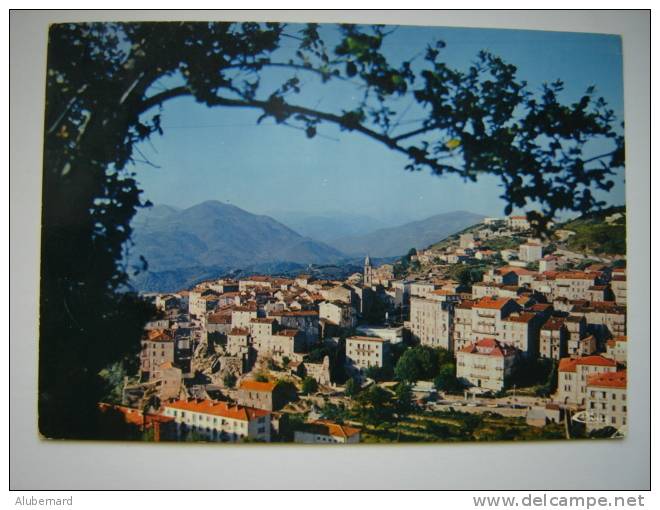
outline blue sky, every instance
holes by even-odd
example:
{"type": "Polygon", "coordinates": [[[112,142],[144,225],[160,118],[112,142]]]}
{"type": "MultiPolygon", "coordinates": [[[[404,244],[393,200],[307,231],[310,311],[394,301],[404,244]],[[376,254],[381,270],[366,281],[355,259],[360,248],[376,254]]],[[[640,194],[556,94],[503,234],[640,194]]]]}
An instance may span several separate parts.
{"type": "MultiPolygon", "coordinates": [[[[505,204],[499,197],[501,190],[497,178],[482,178],[476,183],[466,183],[454,176],[437,177],[425,172],[405,172],[406,158],[359,134],[343,133],[333,126],[323,125],[319,130],[320,136],[310,140],[300,131],[267,122],[257,125],[258,111],[221,109],[209,109],[185,98],[171,101],[163,108],[162,121],[165,133],[140,147],[143,154],[161,168],[136,163],[138,180],[145,192],[144,197],[156,203],[185,207],[210,199],[231,203],[254,213],[271,213],[275,211],[298,211],[312,215],[338,211],[370,216],[389,223],[403,222],[453,210],[466,210],[501,217],[505,204]]],[[[543,84],[561,78],[566,85],[562,100],[568,102],[578,99],[589,85],[596,85],[597,93],[606,99],[619,118],[623,119],[623,95],[621,42],[617,36],[534,31],[399,27],[388,39],[382,51],[395,61],[409,58],[423,50],[429,42],[440,38],[447,44],[443,52],[445,61],[453,67],[466,68],[480,50],[485,49],[518,67],[518,77],[527,81],[534,92],[543,84]]],[[[353,92],[340,86],[324,86],[302,75],[304,93],[291,101],[334,111],[351,104],[353,92]]],[[[403,97],[396,106],[402,123],[416,119],[410,97],[403,97]]],[[[619,175],[613,192],[601,197],[616,205],[624,203],[623,175],[619,175]]],[[[285,40],[280,55],[286,55],[295,45],[295,41],[285,40]]],[[[325,34],[332,40],[333,26],[327,26],[325,34]]]]}

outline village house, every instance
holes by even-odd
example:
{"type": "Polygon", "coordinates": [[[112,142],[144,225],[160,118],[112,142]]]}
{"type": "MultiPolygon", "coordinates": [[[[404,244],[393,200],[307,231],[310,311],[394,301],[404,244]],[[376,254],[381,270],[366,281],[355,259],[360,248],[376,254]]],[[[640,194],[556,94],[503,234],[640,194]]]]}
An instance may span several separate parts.
{"type": "Polygon", "coordinates": [[[465,347],[473,341],[472,332],[472,309],[476,301],[468,300],[462,300],[454,306],[454,315],[453,332],[454,350],[457,351],[465,347]]]}
{"type": "Polygon", "coordinates": [[[529,312],[514,312],[501,321],[501,333],[499,336],[500,341],[514,347],[528,357],[535,357],[539,351],[539,335],[541,323],[541,319],[535,313],[529,312]]]}
{"type": "Polygon", "coordinates": [[[539,354],[541,357],[558,360],[567,355],[567,349],[568,331],[565,326],[563,318],[551,317],[545,321],[540,330],[539,337],[539,354]]]}
{"type": "Polygon", "coordinates": [[[142,348],[140,354],[140,364],[141,378],[144,380],[151,380],[154,372],[162,365],[167,362],[173,363],[175,358],[175,349],[174,338],[170,331],[162,330],[149,330],[142,339],[142,348]]]}
{"type": "Polygon", "coordinates": [[[620,306],[613,302],[593,302],[585,304],[579,304],[574,306],[571,311],[571,315],[584,316],[588,327],[596,336],[599,342],[604,340],[613,336],[623,336],[627,334],[626,327],[626,308],[620,306]]]}
{"type": "Polygon", "coordinates": [[[250,342],[250,336],[249,329],[245,328],[232,328],[227,336],[226,353],[231,356],[241,356],[248,353],[250,342]]]}
{"type": "Polygon", "coordinates": [[[453,351],[453,334],[452,330],[454,310],[454,305],[458,300],[458,296],[450,291],[438,290],[428,294],[427,298],[412,296],[410,307],[410,324],[412,337],[423,345],[434,347],[441,347],[448,350],[453,351]]]}
{"type": "Polygon", "coordinates": [[[593,274],[575,271],[576,272],[559,272],[550,276],[552,292],[552,298],[565,298],[571,300],[588,300],[588,290],[596,284],[597,277],[593,274]]]}
{"type": "Polygon", "coordinates": [[[290,311],[272,312],[270,317],[274,317],[282,328],[299,330],[306,345],[311,346],[317,343],[320,337],[319,328],[319,312],[314,310],[302,310],[298,311],[290,311]]]}
{"type": "Polygon", "coordinates": [[[270,357],[281,362],[285,358],[292,360],[301,358],[306,346],[304,335],[298,329],[279,329],[272,334],[256,336],[252,338],[252,346],[260,357],[270,357]]]}
{"type": "Polygon", "coordinates": [[[532,227],[528,221],[526,216],[522,216],[518,215],[519,216],[508,216],[505,220],[506,226],[510,229],[516,231],[522,231],[530,229],[532,227]]]}
{"type": "Polygon", "coordinates": [[[543,255],[543,248],[541,242],[531,240],[523,244],[519,245],[519,249],[518,256],[519,260],[526,262],[533,262],[537,261],[541,259],[543,255]]]}
{"type": "Polygon", "coordinates": [[[612,297],[612,292],[609,285],[595,285],[588,288],[585,298],[588,301],[593,301],[602,302],[608,300],[612,297]]]}
{"type": "Polygon", "coordinates": [[[627,372],[624,370],[590,375],[587,380],[586,421],[587,432],[606,427],[612,427],[625,434],[627,427],[627,372]]]}
{"type": "Polygon", "coordinates": [[[170,319],[157,319],[147,322],[144,327],[144,330],[165,330],[170,328],[170,319]]]}
{"type": "Polygon", "coordinates": [[[436,284],[426,281],[415,281],[410,283],[410,296],[422,297],[426,297],[438,288],[436,284]]]}
{"type": "Polygon", "coordinates": [[[494,391],[500,391],[506,386],[508,378],[512,373],[518,354],[516,349],[493,338],[484,338],[470,344],[456,352],[456,375],[458,379],[476,387],[494,391]]]}
{"type": "Polygon", "coordinates": [[[539,263],[539,268],[537,272],[542,273],[550,271],[555,271],[557,267],[558,257],[551,255],[547,255],[538,261],[539,263]]]}
{"type": "Polygon", "coordinates": [[[585,405],[587,394],[587,379],[590,375],[616,371],[617,365],[615,361],[599,355],[590,355],[590,356],[571,358],[567,357],[560,360],[558,371],[558,384],[556,397],[556,401],[564,404],[585,405]]]}
{"type": "Polygon", "coordinates": [[[242,380],[238,387],[237,400],[239,405],[270,411],[276,411],[280,409],[288,403],[290,399],[283,387],[272,381],[263,382],[252,380],[242,380]]]}
{"type": "Polygon", "coordinates": [[[606,348],[606,356],[614,360],[618,363],[623,365],[627,365],[627,336],[622,335],[611,338],[611,339],[607,341],[606,348]]]}
{"type": "Polygon", "coordinates": [[[616,274],[616,273],[612,275],[610,283],[611,287],[614,297],[615,302],[619,305],[625,306],[627,303],[627,282],[625,274],[616,274]]]}
{"type": "Polygon", "coordinates": [[[319,292],[324,299],[331,302],[339,302],[347,304],[352,304],[354,300],[354,290],[348,285],[343,284],[339,285],[334,285],[327,289],[323,289],[319,291],[319,292]]]}
{"type": "Polygon", "coordinates": [[[502,321],[508,317],[511,313],[519,311],[520,307],[515,301],[509,298],[496,298],[484,297],[473,304],[472,309],[472,329],[471,333],[473,341],[488,337],[499,339],[503,330],[502,325],[502,321]]]}
{"type": "Polygon", "coordinates": [[[208,312],[213,310],[218,304],[218,294],[213,291],[208,290],[203,292],[197,291],[191,291],[189,294],[188,309],[189,315],[199,318],[203,317],[208,312]]]}
{"type": "Polygon", "coordinates": [[[356,311],[351,305],[344,302],[334,301],[336,302],[323,302],[319,304],[319,317],[328,321],[337,327],[349,329],[354,328],[357,323],[356,311]]]}
{"type": "Polygon", "coordinates": [[[265,318],[251,318],[248,325],[248,331],[252,337],[265,336],[271,335],[275,332],[277,325],[275,318],[271,317],[267,317],[265,318]]]}
{"type": "Polygon", "coordinates": [[[301,376],[304,377],[306,376],[316,380],[319,385],[331,386],[330,360],[328,356],[324,356],[322,362],[318,363],[307,361],[301,362],[301,376]]]}
{"type": "Polygon", "coordinates": [[[171,399],[178,398],[180,394],[182,385],[182,370],[174,366],[172,362],[166,362],[154,369],[150,375],[150,379],[158,383],[158,396],[162,402],[171,399]]]}
{"type": "Polygon", "coordinates": [[[235,306],[232,308],[231,317],[232,317],[231,322],[232,328],[245,328],[249,330],[251,320],[258,317],[258,311],[256,305],[246,305],[244,306],[235,306]]]}
{"type": "Polygon", "coordinates": [[[247,439],[265,442],[270,442],[271,431],[269,411],[205,399],[196,399],[194,400],[177,400],[163,405],[162,416],[173,417],[176,424],[176,431],[177,439],[184,440],[191,435],[207,441],[227,442],[235,442],[243,439],[247,439]]]}
{"type": "Polygon", "coordinates": [[[340,424],[327,420],[316,420],[311,422],[303,424],[299,430],[294,431],[294,442],[305,444],[354,444],[360,442],[360,429],[340,424]]]}
{"type": "Polygon", "coordinates": [[[205,318],[205,328],[208,333],[215,333],[228,334],[232,327],[231,324],[231,315],[227,314],[217,313],[208,314],[205,318]]]}
{"type": "Polygon", "coordinates": [[[595,338],[587,334],[587,324],[584,316],[574,316],[572,315],[564,318],[564,324],[568,332],[567,345],[567,352],[568,356],[581,356],[591,354],[596,351],[596,345],[595,338]]]}
{"type": "Polygon", "coordinates": [[[347,369],[352,373],[359,376],[369,367],[383,367],[386,362],[386,357],[388,353],[389,343],[383,339],[361,336],[353,336],[346,339],[345,353],[347,369]]]}

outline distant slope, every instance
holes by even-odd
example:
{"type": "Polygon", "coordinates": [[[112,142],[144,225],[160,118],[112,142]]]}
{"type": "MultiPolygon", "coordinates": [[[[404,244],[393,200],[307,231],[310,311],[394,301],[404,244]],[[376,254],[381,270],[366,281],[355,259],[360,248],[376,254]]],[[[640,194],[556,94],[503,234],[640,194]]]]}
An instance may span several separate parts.
{"type": "Polygon", "coordinates": [[[139,213],[133,222],[134,231],[133,238],[135,245],[131,250],[131,256],[134,261],[141,255],[148,261],[150,272],[135,280],[137,286],[150,281],[149,287],[158,286],[154,282],[155,274],[160,273],[163,279],[170,282],[193,280],[197,274],[216,273],[263,263],[316,264],[333,263],[345,258],[344,254],[332,247],[305,237],[267,216],[255,215],[235,206],[213,201],[209,201],[181,210],[162,205],[139,213]]]}
{"type": "Polygon", "coordinates": [[[441,239],[482,221],[485,216],[463,211],[457,211],[437,215],[418,221],[411,222],[397,227],[385,228],[374,231],[369,234],[356,236],[348,236],[331,242],[332,246],[345,253],[353,255],[368,255],[378,257],[395,257],[405,254],[412,246],[419,249],[425,248],[441,239]]]}
{"type": "Polygon", "coordinates": [[[589,255],[626,255],[626,211],[624,206],[612,207],[602,211],[585,215],[557,226],[557,229],[572,231],[576,233],[565,241],[563,246],[568,250],[589,255]],[[605,218],[610,218],[609,223],[605,218]]]}
{"type": "Polygon", "coordinates": [[[355,236],[368,233],[381,228],[388,226],[386,223],[365,215],[346,213],[324,213],[313,215],[303,212],[280,211],[269,213],[269,215],[304,236],[327,243],[335,239],[348,236],[355,236]]]}

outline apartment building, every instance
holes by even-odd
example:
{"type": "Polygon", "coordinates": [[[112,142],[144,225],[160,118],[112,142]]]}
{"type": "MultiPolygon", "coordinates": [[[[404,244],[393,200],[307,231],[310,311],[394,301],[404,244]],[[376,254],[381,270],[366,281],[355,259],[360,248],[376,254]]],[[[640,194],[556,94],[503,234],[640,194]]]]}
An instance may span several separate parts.
{"type": "Polygon", "coordinates": [[[389,342],[380,338],[367,337],[363,336],[353,336],[346,339],[345,353],[347,369],[359,376],[363,371],[372,366],[379,367],[383,367],[386,362],[386,357],[388,352],[389,342]]]}
{"type": "Polygon", "coordinates": [[[271,438],[270,421],[271,415],[269,411],[205,399],[197,399],[193,400],[177,400],[163,405],[162,416],[173,417],[176,424],[176,431],[177,439],[184,440],[188,437],[196,437],[203,440],[221,442],[235,442],[246,439],[269,442],[271,438]]]}
{"type": "Polygon", "coordinates": [[[515,348],[492,338],[485,338],[477,341],[456,352],[456,376],[473,386],[494,391],[499,391],[504,388],[514,368],[518,354],[515,348]]]}
{"type": "Polygon", "coordinates": [[[585,405],[588,391],[587,388],[587,378],[592,375],[617,371],[617,365],[614,360],[598,355],[593,355],[589,356],[572,358],[561,358],[558,371],[558,384],[556,400],[564,404],[585,405]]]}
{"type": "Polygon", "coordinates": [[[606,373],[590,375],[587,381],[586,422],[587,431],[608,427],[615,427],[620,433],[625,433],[627,429],[627,372],[625,370],[606,373]]]}

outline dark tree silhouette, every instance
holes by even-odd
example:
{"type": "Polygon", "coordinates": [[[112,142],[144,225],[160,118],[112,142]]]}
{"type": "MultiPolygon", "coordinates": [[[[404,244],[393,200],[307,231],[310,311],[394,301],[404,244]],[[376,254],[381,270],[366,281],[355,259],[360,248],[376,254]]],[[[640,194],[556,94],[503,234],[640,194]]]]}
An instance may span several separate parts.
{"type": "Polygon", "coordinates": [[[275,121],[302,129],[312,139],[323,122],[366,136],[409,158],[408,171],[427,169],[436,174],[456,174],[475,181],[482,174],[495,174],[503,181],[507,211],[534,201],[544,215],[533,213],[540,227],[559,210],[586,211],[599,207],[589,188],[611,189],[608,176],[623,165],[623,137],[615,130],[613,114],[591,88],[575,105],[560,103],[561,81],[547,85],[538,97],[516,78],[516,68],[483,51],[465,73],[442,63],[442,41],[426,48],[423,61],[389,62],[382,50],[389,28],[338,25],[331,48],[323,28],[310,23],[301,29],[274,23],[104,23],[52,25],[49,34],[44,147],[39,386],[39,420],[41,433],[49,437],[94,437],[97,423],[96,403],[105,390],[98,371],[118,361],[128,364],[136,359],[142,325],[153,311],[126,289],[130,272],[146,268],[125,267],[125,253],[131,238],[130,220],[144,203],[129,164],[142,159],[138,144],[161,131],[160,110],[172,98],[188,96],[209,107],[252,108],[275,121]],[[343,82],[360,90],[360,98],[350,110],[324,111],[295,100],[305,74],[315,75],[323,82],[343,82]],[[401,133],[391,99],[410,94],[424,115],[417,125],[401,133]],[[290,73],[275,90],[262,84],[263,76],[273,71],[290,73]],[[295,55],[282,57],[278,51],[284,38],[295,41],[295,55]],[[601,138],[610,144],[604,154],[589,153],[590,143],[601,138]]]}

